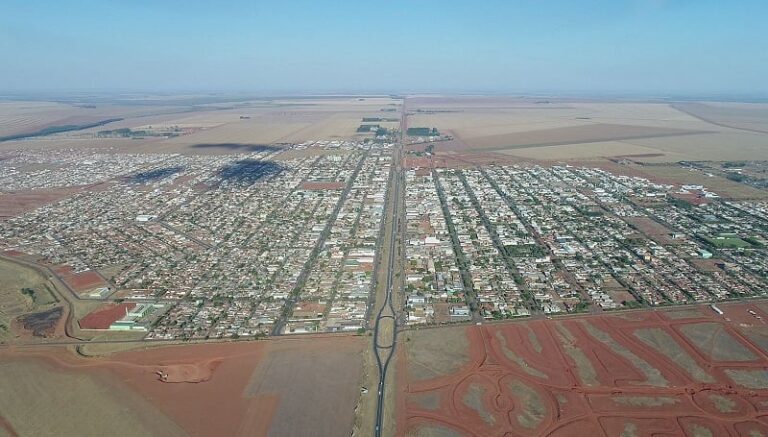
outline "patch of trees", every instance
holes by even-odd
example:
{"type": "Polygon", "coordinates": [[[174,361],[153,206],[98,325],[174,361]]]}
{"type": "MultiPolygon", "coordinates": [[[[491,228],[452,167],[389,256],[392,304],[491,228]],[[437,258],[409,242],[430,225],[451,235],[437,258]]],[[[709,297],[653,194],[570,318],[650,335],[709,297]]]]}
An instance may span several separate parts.
{"type": "Polygon", "coordinates": [[[123,120],[121,118],[114,118],[92,123],[78,125],[74,124],[57,126],[49,126],[32,133],[18,134],[0,137],[0,142],[5,141],[44,136],[53,134],[86,129],[100,126],[117,121],[123,120]]]}
{"type": "Polygon", "coordinates": [[[21,293],[24,295],[29,297],[34,301],[36,297],[35,294],[35,290],[32,288],[26,287],[21,289],[21,293]]]}
{"type": "Polygon", "coordinates": [[[412,136],[440,136],[439,132],[436,128],[420,127],[412,127],[407,129],[407,135],[412,136]]]}

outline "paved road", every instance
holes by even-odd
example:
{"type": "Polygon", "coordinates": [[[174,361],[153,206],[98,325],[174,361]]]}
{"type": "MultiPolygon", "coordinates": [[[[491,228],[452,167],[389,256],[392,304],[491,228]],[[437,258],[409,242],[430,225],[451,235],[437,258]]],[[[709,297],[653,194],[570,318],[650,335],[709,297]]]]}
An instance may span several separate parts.
{"type": "Polygon", "coordinates": [[[275,322],[272,333],[272,336],[281,335],[286,324],[293,311],[293,308],[298,300],[301,292],[310,273],[315,260],[320,252],[322,250],[334,224],[354,184],[356,179],[364,164],[371,149],[367,149],[360,158],[352,174],[348,179],[343,191],[331,214],[322,232],[303,267],[294,288],[286,301],[283,313],[279,319],[275,322]]]}
{"type": "Polygon", "coordinates": [[[399,209],[401,205],[401,185],[402,173],[400,168],[401,160],[401,152],[406,126],[406,111],[404,102],[401,123],[401,144],[396,146],[393,155],[394,160],[392,170],[394,174],[394,183],[387,199],[393,203],[390,232],[388,236],[389,240],[387,263],[385,267],[387,270],[386,295],[377,314],[374,327],[373,345],[379,376],[377,391],[377,406],[374,436],[381,437],[383,428],[385,385],[388,368],[395,352],[396,342],[398,332],[397,325],[397,313],[393,300],[395,267],[397,248],[397,238],[401,213],[399,209]],[[391,331],[382,336],[381,326],[383,321],[391,321],[391,331]]]}

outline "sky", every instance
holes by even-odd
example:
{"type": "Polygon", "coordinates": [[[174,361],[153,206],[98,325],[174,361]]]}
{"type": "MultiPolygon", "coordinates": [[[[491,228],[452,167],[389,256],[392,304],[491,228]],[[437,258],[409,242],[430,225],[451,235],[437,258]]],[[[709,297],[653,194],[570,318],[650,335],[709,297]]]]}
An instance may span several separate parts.
{"type": "Polygon", "coordinates": [[[650,96],[716,94],[768,95],[768,1],[656,0],[555,1],[477,0],[298,1],[92,0],[1,0],[0,9],[0,92],[132,91],[161,92],[390,92],[641,94],[650,96]]]}

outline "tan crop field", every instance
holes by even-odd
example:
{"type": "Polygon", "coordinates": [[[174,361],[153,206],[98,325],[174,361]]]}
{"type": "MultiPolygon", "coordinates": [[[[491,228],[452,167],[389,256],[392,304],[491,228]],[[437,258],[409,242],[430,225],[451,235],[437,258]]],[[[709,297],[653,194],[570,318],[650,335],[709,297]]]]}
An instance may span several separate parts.
{"type": "MultiPolygon", "coordinates": [[[[26,107],[21,103],[0,104],[0,138],[5,132],[12,134],[31,132],[49,126],[90,122],[112,118],[124,118],[105,125],[25,139],[0,142],[0,150],[27,148],[37,149],[92,148],[125,152],[150,153],[245,153],[255,146],[321,140],[341,140],[371,137],[356,131],[364,117],[392,117],[392,110],[397,110],[402,101],[384,97],[326,97],[228,102],[214,104],[182,106],[164,106],[141,104],[125,107],[117,106],[85,108],[70,105],[33,103],[26,107]],[[129,129],[150,134],[128,137],[98,135],[99,131],[129,129]],[[91,112],[101,114],[99,120],[87,118],[91,112]],[[31,127],[27,130],[16,128],[16,124],[31,127]]],[[[380,122],[381,126],[396,127],[398,123],[380,122]]]]}
{"type": "Polygon", "coordinates": [[[694,117],[699,118],[710,123],[756,132],[768,133],[768,105],[764,104],[730,103],[711,103],[688,102],[684,103],[675,103],[673,107],[694,117]]]}
{"type": "Polygon", "coordinates": [[[104,374],[96,372],[74,372],[61,369],[40,361],[15,360],[0,362],[0,411],[7,427],[16,435],[112,435],[119,433],[126,435],[185,435],[182,429],[156,410],[151,404],[130,391],[118,390],[104,374]]]}
{"type": "Polygon", "coordinates": [[[81,105],[50,102],[22,101],[0,101],[0,138],[10,135],[27,134],[35,132],[48,127],[92,123],[108,119],[141,117],[147,114],[174,111],[173,107],[154,107],[150,108],[141,106],[109,104],[89,105],[81,105]]]}
{"type": "Polygon", "coordinates": [[[516,157],[538,160],[545,160],[562,161],[584,159],[591,159],[602,157],[630,156],[647,158],[660,155],[668,161],[672,156],[658,149],[654,148],[630,144],[619,141],[604,141],[604,142],[533,147],[502,150],[497,151],[511,156],[516,157]]]}
{"type": "Polygon", "coordinates": [[[456,140],[435,144],[435,150],[471,152],[492,150],[525,159],[540,160],[567,160],[606,157],[632,156],[643,162],[663,162],[693,160],[768,159],[768,106],[751,104],[689,103],[680,104],[656,103],[580,101],[556,99],[485,97],[415,97],[408,99],[409,127],[435,127],[443,134],[452,135],[456,140]]]}
{"type": "MultiPolygon", "coordinates": [[[[666,162],[689,160],[768,159],[768,105],[735,103],[587,101],[556,99],[473,96],[417,96],[407,98],[409,127],[436,127],[441,133],[453,136],[456,140],[436,144],[436,151],[480,152],[495,151],[521,159],[550,161],[629,156],[641,162],[666,162]]],[[[108,104],[82,105],[47,102],[0,102],[0,136],[38,131],[46,127],[85,123],[114,118],[124,118],[106,125],[26,139],[0,142],[0,150],[24,148],[94,148],[126,152],[235,153],[249,151],[253,146],[321,140],[341,140],[370,137],[356,132],[364,117],[392,117],[402,104],[402,100],[388,97],[307,97],[221,101],[202,104],[190,96],[177,98],[126,100],[108,104]],[[128,138],[96,136],[101,130],[125,129],[159,131],[177,129],[177,136],[150,135],[128,138]]],[[[398,123],[381,121],[382,126],[395,129],[398,123]]]]}

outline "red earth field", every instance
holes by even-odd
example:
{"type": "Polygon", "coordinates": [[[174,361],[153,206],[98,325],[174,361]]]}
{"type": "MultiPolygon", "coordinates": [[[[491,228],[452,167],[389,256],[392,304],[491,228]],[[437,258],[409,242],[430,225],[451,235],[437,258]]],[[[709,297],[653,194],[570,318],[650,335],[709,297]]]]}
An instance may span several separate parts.
{"type": "Polygon", "coordinates": [[[409,333],[405,348],[399,349],[397,393],[397,426],[399,435],[552,436],[730,436],[745,435],[768,436],[768,356],[765,351],[768,328],[764,321],[768,316],[762,304],[722,304],[723,316],[704,306],[668,311],[644,311],[610,315],[586,316],[512,323],[494,323],[463,328],[466,339],[456,337],[461,331],[452,331],[425,353],[418,336],[428,334],[434,343],[436,328],[409,333]],[[452,370],[445,371],[427,356],[442,349],[457,351],[450,357],[465,356],[452,370]]]}
{"type": "Polygon", "coordinates": [[[67,266],[63,266],[55,269],[54,270],[59,277],[70,287],[77,292],[86,292],[101,287],[107,287],[108,285],[99,274],[92,270],[76,273],[72,271],[71,267],[67,266]]]}
{"type": "Polygon", "coordinates": [[[118,305],[107,305],[90,313],[78,321],[80,328],[83,329],[108,329],[112,323],[126,315],[126,311],[133,309],[137,305],[134,303],[123,303],[118,305]]]}
{"type": "Polygon", "coordinates": [[[301,183],[301,188],[307,190],[336,190],[343,189],[346,183],[342,182],[316,182],[309,181],[301,183]]]}
{"type": "Polygon", "coordinates": [[[16,216],[35,209],[41,206],[61,200],[81,191],[80,187],[74,188],[64,188],[5,193],[0,193],[0,220],[16,216]]]}

